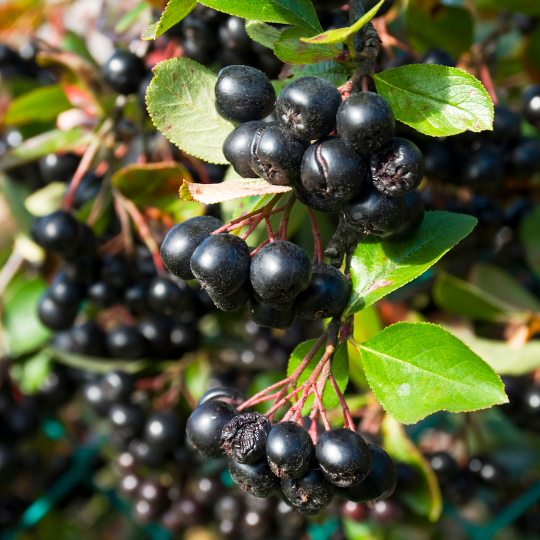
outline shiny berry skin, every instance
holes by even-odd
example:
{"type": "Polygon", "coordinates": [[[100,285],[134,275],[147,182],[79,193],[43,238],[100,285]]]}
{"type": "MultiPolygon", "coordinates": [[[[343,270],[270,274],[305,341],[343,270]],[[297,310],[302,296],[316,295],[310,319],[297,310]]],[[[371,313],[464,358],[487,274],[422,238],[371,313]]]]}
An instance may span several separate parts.
{"type": "Polygon", "coordinates": [[[429,461],[431,466],[433,470],[436,474],[439,479],[443,481],[449,479],[456,473],[457,469],[457,464],[455,460],[446,452],[438,452],[433,454],[429,457],[429,461]]]}
{"type": "Polygon", "coordinates": [[[234,417],[223,429],[221,437],[221,447],[227,456],[239,463],[248,464],[253,464],[263,458],[265,454],[267,437],[271,429],[271,424],[268,418],[256,412],[248,412],[234,417]]]}
{"type": "Polygon", "coordinates": [[[288,421],[280,423],[273,427],[268,436],[266,448],[268,463],[275,475],[281,478],[296,479],[300,478],[308,471],[314,452],[313,442],[307,431],[296,422],[288,421]]]}
{"type": "Polygon", "coordinates": [[[106,339],[106,348],[109,355],[113,358],[132,360],[137,360],[143,358],[146,353],[146,343],[144,338],[137,328],[122,324],[107,334],[106,339]]]}
{"type": "Polygon", "coordinates": [[[220,447],[220,440],[223,428],[226,424],[232,420],[236,413],[234,407],[227,403],[215,400],[207,402],[195,409],[188,418],[186,430],[187,435],[192,444],[197,448],[203,457],[214,458],[214,459],[222,457],[224,453],[220,447]]]}
{"type": "Polygon", "coordinates": [[[215,106],[219,115],[229,121],[236,123],[241,123],[254,120],[261,120],[270,114],[274,109],[276,98],[275,90],[266,76],[257,69],[247,66],[229,66],[219,72],[215,88],[215,106]]]}
{"type": "Polygon", "coordinates": [[[403,221],[400,227],[392,234],[390,238],[395,239],[404,239],[413,236],[419,229],[423,222],[425,214],[425,205],[421,193],[417,190],[414,191],[404,196],[405,202],[405,211],[403,221]]]}
{"type": "Polygon", "coordinates": [[[211,236],[202,242],[191,257],[191,270],[203,287],[211,290],[219,295],[228,295],[233,293],[241,287],[244,282],[248,279],[251,260],[250,251],[245,241],[237,236],[227,233],[220,234],[211,236]]]}
{"type": "Polygon", "coordinates": [[[251,167],[255,174],[273,185],[291,185],[300,178],[300,170],[305,148],[303,144],[274,122],[259,127],[252,137],[250,145],[251,167]]]}
{"type": "Polygon", "coordinates": [[[387,197],[374,188],[362,192],[355,198],[345,205],[343,213],[344,219],[348,226],[355,230],[383,238],[389,236],[397,231],[403,223],[405,212],[405,201],[403,197],[387,197]]]}
{"type": "Polygon", "coordinates": [[[128,403],[118,403],[111,406],[109,410],[109,418],[114,426],[114,430],[118,432],[124,439],[130,439],[137,435],[142,429],[144,422],[144,414],[139,405],[128,403]]]}
{"type": "Polygon", "coordinates": [[[360,503],[355,503],[351,501],[345,501],[341,508],[341,513],[344,518],[347,518],[357,522],[365,521],[368,515],[368,509],[367,505],[360,503]]]}
{"type": "Polygon", "coordinates": [[[371,468],[366,478],[360,483],[344,489],[340,489],[340,496],[348,500],[359,503],[364,502],[377,501],[385,499],[393,493],[396,486],[396,472],[394,464],[388,453],[380,447],[371,443],[367,443],[371,456],[371,468]]]}
{"type": "Polygon", "coordinates": [[[348,487],[362,482],[367,476],[371,467],[371,455],[370,450],[364,439],[349,429],[339,428],[326,431],[319,437],[316,447],[316,456],[322,471],[329,481],[340,487],[348,487]]]}
{"type": "Polygon", "coordinates": [[[458,173],[457,162],[457,158],[453,148],[447,142],[436,140],[431,140],[423,147],[424,165],[425,174],[427,177],[443,181],[456,181],[456,177],[458,173]]]}
{"type": "Polygon", "coordinates": [[[99,416],[106,416],[109,410],[110,404],[105,398],[100,384],[97,380],[92,382],[89,382],[84,385],[82,391],[84,399],[99,416]]]}
{"type": "MultiPolygon", "coordinates": [[[[217,45],[216,37],[211,27],[191,13],[182,20],[180,24],[181,28],[182,36],[185,40],[189,40],[200,47],[204,49],[210,50],[217,45]]],[[[182,43],[182,47],[184,48],[184,43],[182,43]]]]}
{"type": "Polygon", "coordinates": [[[233,480],[242,490],[247,492],[256,497],[263,498],[269,497],[277,492],[280,487],[280,481],[272,472],[266,460],[264,458],[253,464],[242,464],[231,460],[229,467],[229,471],[233,480]]]}
{"type": "Polygon", "coordinates": [[[138,439],[133,439],[129,446],[129,450],[133,455],[137,463],[138,463],[150,469],[156,469],[162,467],[166,460],[166,453],[160,449],[150,445],[147,443],[138,439]]]}
{"type": "Polygon", "coordinates": [[[105,335],[102,329],[93,321],[87,321],[87,322],[77,326],[73,326],[70,332],[72,341],[71,350],[76,353],[86,355],[100,357],[106,356],[105,351],[105,335]]]}
{"type": "Polygon", "coordinates": [[[165,508],[168,500],[166,488],[161,485],[157,480],[148,479],[143,481],[138,488],[138,495],[141,500],[148,501],[153,507],[155,509],[159,511],[165,508]]]}
{"type": "Polygon", "coordinates": [[[111,371],[103,375],[100,384],[104,398],[111,403],[120,403],[128,401],[135,388],[134,383],[134,377],[131,375],[122,371],[111,371]]]}
{"type": "Polygon", "coordinates": [[[508,472],[504,467],[487,458],[479,456],[471,459],[468,465],[468,469],[478,477],[478,479],[488,486],[494,488],[502,488],[508,480],[508,472]]]}
{"type": "Polygon", "coordinates": [[[335,486],[330,483],[320,469],[315,467],[309,469],[305,475],[297,479],[292,479],[282,478],[281,485],[284,495],[301,514],[308,515],[314,515],[320,512],[330,504],[335,496],[336,490],[335,486]]]}
{"type": "Polygon", "coordinates": [[[149,355],[154,357],[167,359],[172,358],[172,347],[170,339],[170,335],[172,327],[172,318],[168,317],[161,313],[154,313],[142,320],[137,327],[139,331],[147,341],[149,345],[148,350],[149,355]]]}
{"type": "Polygon", "coordinates": [[[176,414],[172,411],[158,411],[149,416],[146,422],[143,433],[144,441],[151,446],[156,447],[162,451],[170,451],[174,449],[177,444],[181,441],[182,433],[182,426],[176,414]]]}
{"type": "Polygon", "coordinates": [[[302,319],[315,320],[339,316],[343,311],[347,303],[349,294],[349,283],[347,279],[338,269],[326,264],[313,265],[310,285],[298,295],[295,305],[298,311],[297,316],[302,319]]]}
{"type": "Polygon", "coordinates": [[[540,145],[537,140],[531,137],[526,138],[524,137],[510,150],[507,156],[508,162],[508,171],[513,178],[520,179],[527,179],[536,173],[540,171],[540,145]]]}
{"type": "Polygon", "coordinates": [[[184,280],[195,279],[190,266],[190,261],[193,254],[197,248],[211,233],[223,226],[221,221],[211,216],[198,216],[187,220],[173,227],[168,233],[163,242],[160,252],[163,263],[172,274],[184,280]]]}
{"type": "Polygon", "coordinates": [[[229,312],[235,312],[239,310],[247,304],[251,297],[251,290],[249,282],[245,282],[238,290],[231,294],[226,296],[217,294],[210,289],[206,291],[214,303],[216,307],[222,311],[229,312]]]}
{"type": "Polygon", "coordinates": [[[223,153],[225,157],[233,167],[236,172],[243,178],[250,178],[256,176],[251,166],[251,156],[250,152],[251,144],[251,140],[256,130],[266,125],[259,121],[250,121],[240,125],[228,135],[223,144],[223,153]]]}
{"type": "Polygon", "coordinates": [[[174,359],[180,357],[185,353],[195,351],[200,343],[200,334],[196,329],[182,322],[174,322],[170,332],[171,352],[174,359]]]}
{"type": "Polygon", "coordinates": [[[334,130],[336,126],[336,114],[342,102],[341,94],[333,84],[319,77],[310,76],[299,78],[286,85],[278,97],[276,105],[276,111],[281,127],[286,130],[294,137],[298,139],[309,141],[324,137],[334,130]]]}
{"type": "Polygon", "coordinates": [[[103,76],[105,80],[114,91],[126,95],[135,93],[146,74],[146,70],[142,61],[138,56],[128,51],[117,49],[107,61],[103,67],[103,76]]]}
{"type": "Polygon", "coordinates": [[[340,136],[358,152],[369,153],[374,152],[389,142],[393,135],[395,122],[393,113],[387,101],[376,93],[370,92],[358,92],[347,99],[340,105],[337,115],[337,125],[340,136]]]}
{"type": "Polygon", "coordinates": [[[501,188],[504,180],[504,167],[500,150],[494,145],[488,144],[484,144],[470,154],[462,169],[461,180],[465,185],[470,187],[475,190],[480,189],[484,191],[496,192],[501,188]]]}
{"type": "Polygon", "coordinates": [[[98,307],[101,309],[110,307],[119,299],[119,291],[111,285],[102,281],[97,281],[88,287],[87,294],[87,298],[98,307]]]}
{"type": "Polygon", "coordinates": [[[148,286],[145,284],[140,282],[136,282],[127,287],[124,291],[122,301],[125,306],[134,313],[141,313],[147,310],[148,306],[148,286]]]}
{"type": "Polygon", "coordinates": [[[258,326],[264,328],[287,330],[292,326],[296,318],[296,310],[295,308],[283,310],[270,306],[252,299],[249,304],[249,319],[258,326]]]}
{"type": "Polygon", "coordinates": [[[328,137],[311,145],[306,151],[303,157],[301,169],[301,182],[307,191],[322,199],[327,199],[336,203],[343,203],[354,197],[360,190],[365,180],[368,168],[368,163],[365,155],[356,152],[339,137],[328,137]]]}
{"type": "Polygon", "coordinates": [[[525,92],[522,97],[522,114],[525,120],[537,128],[540,128],[540,85],[534,85],[525,92]]]}
{"type": "Polygon", "coordinates": [[[519,137],[521,130],[521,120],[520,115],[507,107],[502,105],[495,105],[494,110],[493,131],[487,131],[486,134],[488,138],[497,144],[499,144],[505,141],[519,137]]]}
{"type": "Polygon", "coordinates": [[[419,63],[426,64],[433,64],[440,65],[448,67],[455,67],[456,63],[452,55],[445,50],[439,47],[435,47],[427,50],[420,56],[419,63]]]}
{"type": "Polygon", "coordinates": [[[57,303],[61,305],[77,307],[82,299],[84,290],[79,284],[75,283],[63,272],[59,272],[55,277],[48,291],[50,297],[57,303]]]}
{"type": "Polygon", "coordinates": [[[309,192],[299,180],[295,184],[295,193],[299,201],[303,204],[319,212],[326,213],[335,213],[340,211],[343,207],[343,203],[335,201],[331,199],[325,199],[318,197],[313,193],[309,192]]]}
{"type": "Polygon", "coordinates": [[[244,402],[245,400],[244,396],[234,388],[226,387],[217,387],[210,390],[203,395],[199,400],[196,407],[199,407],[205,403],[216,400],[225,402],[235,406],[238,406],[244,402]]]}
{"type": "Polygon", "coordinates": [[[100,272],[100,276],[102,281],[118,289],[122,289],[128,286],[130,281],[130,269],[128,263],[124,257],[115,255],[104,257],[100,272]]]}
{"type": "Polygon", "coordinates": [[[48,328],[57,331],[70,329],[69,328],[73,325],[77,312],[78,305],[74,306],[64,306],[54,301],[46,291],[40,298],[38,306],[38,316],[42,324],[48,328]]]}
{"type": "Polygon", "coordinates": [[[416,145],[407,139],[399,138],[393,138],[386,146],[371,154],[370,159],[371,174],[374,186],[382,193],[390,197],[401,196],[411,192],[419,186],[423,178],[424,170],[424,163],[422,154],[416,145]]]}
{"type": "Polygon", "coordinates": [[[295,244],[287,241],[278,240],[270,243],[263,247],[253,256],[250,269],[250,278],[253,289],[263,301],[279,302],[283,303],[291,300],[308,287],[311,280],[312,270],[310,262],[305,252],[295,244]]]}
{"type": "Polygon", "coordinates": [[[185,291],[182,291],[177,283],[167,277],[158,276],[153,279],[149,286],[148,293],[148,304],[152,310],[166,312],[172,312],[182,307],[182,303],[186,303],[187,299],[187,295],[185,291]]]}
{"type": "Polygon", "coordinates": [[[245,20],[239,17],[231,16],[221,23],[219,27],[219,33],[218,35],[220,44],[224,48],[244,53],[249,53],[251,50],[251,39],[245,29],[245,20]]]}
{"type": "Polygon", "coordinates": [[[40,159],[39,164],[41,175],[43,179],[46,183],[57,182],[65,182],[69,181],[75,172],[80,162],[80,157],[70,153],[65,154],[48,154],[40,159]]]}
{"type": "Polygon", "coordinates": [[[65,256],[73,251],[78,242],[81,229],[79,223],[70,213],[60,210],[39,218],[35,218],[31,228],[32,235],[36,243],[46,250],[58,253],[65,256]]]}

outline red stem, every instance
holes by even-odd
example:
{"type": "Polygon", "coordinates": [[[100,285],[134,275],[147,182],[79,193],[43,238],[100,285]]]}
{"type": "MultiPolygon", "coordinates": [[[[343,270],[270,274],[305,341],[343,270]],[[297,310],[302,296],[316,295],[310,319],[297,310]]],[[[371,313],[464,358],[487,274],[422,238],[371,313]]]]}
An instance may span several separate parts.
{"type": "Polygon", "coordinates": [[[272,230],[270,221],[269,217],[265,217],[267,232],[270,242],[273,242],[274,240],[274,235],[272,230]]]}
{"type": "Polygon", "coordinates": [[[321,240],[319,227],[314,213],[312,209],[308,207],[308,212],[312,227],[313,234],[315,243],[314,257],[317,264],[321,264],[323,257],[321,240]]]}
{"type": "Polygon", "coordinates": [[[484,59],[480,64],[479,69],[480,78],[488,93],[494,105],[498,105],[498,100],[493,82],[488,68],[484,59]]]}
{"type": "Polygon", "coordinates": [[[355,433],[355,427],[350,412],[343,395],[336,382],[332,374],[330,372],[329,379],[331,384],[338,397],[341,406],[343,411],[345,422],[345,427],[350,429],[355,433]]]}
{"type": "Polygon", "coordinates": [[[330,426],[327,417],[326,412],[323,406],[320,394],[316,384],[313,385],[315,397],[316,404],[317,409],[313,409],[315,413],[313,416],[314,421],[317,415],[317,410],[319,411],[326,431],[330,430],[330,426]]]}

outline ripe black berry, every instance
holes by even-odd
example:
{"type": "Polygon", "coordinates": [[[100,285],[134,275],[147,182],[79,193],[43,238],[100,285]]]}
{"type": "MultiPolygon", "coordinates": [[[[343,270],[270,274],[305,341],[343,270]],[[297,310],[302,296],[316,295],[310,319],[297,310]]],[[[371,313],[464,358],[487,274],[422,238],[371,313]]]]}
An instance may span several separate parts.
{"type": "Polygon", "coordinates": [[[419,62],[423,64],[433,64],[445,66],[450,67],[455,67],[455,60],[452,55],[445,50],[439,47],[435,47],[427,50],[420,56],[419,62]]]}
{"type": "Polygon", "coordinates": [[[303,204],[319,212],[328,213],[332,213],[339,212],[342,208],[343,204],[341,202],[337,202],[331,199],[323,199],[308,191],[299,180],[295,184],[295,193],[299,201],[303,204]]]}
{"type": "Polygon", "coordinates": [[[256,412],[249,412],[234,417],[223,429],[221,437],[221,447],[228,456],[239,463],[254,464],[264,456],[266,447],[267,436],[271,429],[271,423],[266,417],[256,412]]]}
{"type": "Polygon", "coordinates": [[[143,435],[144,441],[150,445],[159,449],[165,452],[173,450],[177,444],[181,441],[182,429],[180,422],[176,414],[172,411],[158,411],[149,416],[144,427],[143,435]]]}
{"type": "Polygon", "coordinates": [[[145,283],[137,282],[127,287],[124,291],[123,296],[123,302],[128,309],[135,313],[141,313],[147,310],[148,306],[148,287],[145,283]]]}
{"type": "Polygon", "coordinates": [[[244,396],[239,392],[233,388],[227,387],[217,387],[210,390],[203,395],[197,403],[197,407],[199,407],[205,403],[215,400],[222,401],[231,405],[238,406],[245,401],[244,396]]]}
{"type": "Polygon", "coordinates": [[[337,115],[337,125],[340,136],[355,148],[357,152],[369,153],[377,150],[389,142],[393,135],[395,122],[393,112],[386,100],[374,92],[358,92],[347,99],[340,105],[337,115]]]}
{"type": "Polygon", "coordinates": [[[70,306],[77,307],[82,299],[84,290],[79,284],[75,283],[63,272],[59,272],[49,288],[49,296],[57,303],[64,306],[70,306]]]}
{"type": "Polygon", "coordinates": [[[371,469],[365,480],[356,485],[340,490],[340,495],[346,499],[357,503],[383,500],[390,496],[393,492],[396,486],[396,473],[394,463],[388,454],[380,447],[372,443],[368,443],[370,454],[371,452],[371,469]]]}
{"type": "MultiPolygon", "coordinates": [[[[215,34],[209,25],[191,13],[181,21],[180,25],[181,25],[182,36],[185,40],[189,40],[200,47],[201,49],[212,50],[217,44],[215,34]]],[[[182,44],[183,49],[185,48],[184,41],[182,44]]]]}
{"type": "Polygon", "coordinates": [[[403,221],[401,225],[396,232],[391,235],[391,239],[402,239],[410,237],[416,233],[422,224],[425,213],[425,205],[421,193],[417,190],[414,191],[405,195],[405,211],[403,221]]]}
{"type": "Polygon", "coordinates": [[[527,179],[536,173],[540,171],[540,145],[537,140],[531,137],[524,137],[510,150],[507,156],[508,162],[508,171],[513,178],[520,179],[527,179]]]}
{"type": "Polygon", "coordinates": [[[97,281],[88,287],[87,294],[87,298],[98,307],[102,309],[112,306],[119,298],[119,291],[111,285],[102,281],[97,281]]]}
{"type": "Polygon", "coordinates": [[[139,405],[127,403],[118,403],[111,406],[109,410],[109,417],[115,429],[120,436],[125,439],[131,439],[141,431],[144,423],[144,415],[139,405]]]}
{"type": "Polygon", "coordinates": [[[425,174],[427,177],[443,181],[455,181],[458,173],[458,165],[455,153],[452,147],[446,142],[435,140],[431,140],[423,148],[424,164],[425,174]]]}
{"type": "Polygon", "coordinates": [[[133,439],[129,445],[129,450],[133,455],[136,461],[140,464],[151,469],[154,469],[162,467],[165,461],[166,453],[159,448],[150,445],[144,441],[137,439],[133,439]]]}
{"type": "Polygon", "coordinates": [[[130,281],[130,269],[128,263],[124,257],[115,255],[110,256],[106,256],[103,261],[100,273],[101,280],[109,285],[118,289],[122,289],[128,286],[130,281]]]}
{"type": "Polygon", "coordinates": [[[48,251],[52,251],[64,255],[71,253],[75,248],[79,239],[80,231],[80,226],[78,222],[70,213],[63,211],[56,211],[51,214],[35,219],[32,225],[31,232],[36,243],[48,251]]]}
{"type": "Polygon", "coordinates": [[[377,189],[372,188],[362,192],[358,196],[345,205],[343,215],[346,223],[355,230],[381,237],[386,237],[397,231],[403,222],[405,210],[405,201],[403,197],[388,197],[380,193],[377,189]]]}
{"type": "Polygon", "coordinates": [[[42,178],[46,183],[57,182],[65,182],[69,181],[75,172],[80,162],[80,157],[70,153],[65,154],[48,154],[41,158],[39,162],[39,166],[42,178]]]}
{"type": "Polygon", "coordinates": [[[345,276],[337,269],[332,266],[323,264],[313,266],[311,282],[309,286],[298,295],[296,303],[299,318],[313,320],[329,318],[341,315],[347,303],[349,294],[349,284],[345,276]]]}
{"type": "Polygon", "coordinates": [[[299,512],[305,515],[314,515],[318,513],[328,506],[332,501],[336,492],[336,488],[327,480],[321,470],[313,466],[307,473],[300,478],[296,479],[292,479],[282,478],[281,485],[284,495],[299,512]]]}
{"type": "Polygon", "coordinates": [[[254,290],[263,301],[283,303],[291,300],[308,287],[311,280],[312,269],[308,257],[300,247],[288,241],[275,241],[266,245],[255,254],[251,262],[250,279],[254,290]]]}
{"type": "Polygon", "coordinates": [[[324,432],[320,437],[316,446],[316,457],[325,476],[334,484],[340,487],[348,487],[362,482],[369,473],[371,466],[371,456],[369,448],[364,439],[349,429],[339,428],[324,432]]]}
{"type": "Polygon", "coordinates": [[[359,192],[365,180],[367,171],[367,159],[363,154],[359,154],[338,137],[329,137],[311,145],[306,151],[302,160],[301,175],[302,184],[309,192],[322,199],[327,199],[338,204],[349,200],[359,192]]]}
{"type": "Polygon", "coordinates": [[[136,327],[125,325],[120,325],[109,333],[106,337],[106,346],[108,353],[112,358],[116,358],[132,360],[137,360],[143,358],[146,353],[146,343],[144,338],[136,327]]]}
{"type": "Polygon", "coordinates": [[[283,478],[296,479],[301,477],[308,471],[314,452],[313,443],[309,434],[304,428],[295,422],[289,421],[279,423],[273,427],[268,436],[266,448],[268,463],[276,476],[283,478]]]}
{"type": "Polygon", "coordinates": [[[238,290],[231,294],[226,296],[217,294],[210,289],[206,291],[216,306],[221,310],[227,312],[233,312],[237,311],[247,304],[251,297],[251,288],[249,282],[245,282],[238,290]]]}
{"type": "Polygon", "coordinates": [[[520,115],[507,107],[502,105],[495,105],[494,110],[493,131],[486,132],[488,138],[497,144],[499,144],[505,141],[519,137],[521,129],[521,120],[520,115]]]}
{"type": "Polygon", "coordinates": [[[191,257],[199,245],[214,231],[218,229],[223,225],[221,221],[211,216],[198,216],[187,220],[177,225],[171,229],[165,238],[160,251],[163,262],[169,271],[174,275],[182,279],[187,280],[194,279],[190,264],[191,257]]]}
{"type": "Polygon", "coordinates": [[[444,480],[450,479],[457,471],[457,464],[455,460],[446,452],[438,452],[433,454],[429,457],[429,461],[431,466],[433,470],[437,475],[439,479],[444,480]]]}
{"type": "Polygon", "coordinates": [[[424,172],[424,164],[422,154],[416,145],[407,139],[393,138],[390,143],[372,154],[370,158],[371,173],[374,186],[381,192],[390,197],[404,195],[411,192],[419,186],[422,180],[424,172]]]}
{"type": "Polygon", "coordinates": [[[258,70],[252,67],[239,65],[226,67],[219,72],[215,88],[215,104],[218,114],[231,122],[240,123],[255,120],[261,120],[267,116],[273,111],[276,100],[275,90],[266,76],[258,70]]]}
{"type": "Polygon", "coordinates": [[[137,327],[140,333],[142,334],[149,344],[149,355],[159,358],[171,358],[172,349],[170,337],[172,326],[172,318],[160,313],[155,313],[147,317],[140,322],[137,327]]]}
{"type": "Polygon", "coordinates": [[[341,95],[334,85],[326,80],[319,77],[310,76],[297,79],[288,84],[282,91],[277,99],[276,112],[281,126],[297,139],[309,141],[322,138],[334,130],[336,126],[336,115],[342,100],[341,95]]]}
{"type": "Polygon", "coordinates": [[[231,16],[220,24],[218,37],[220,43],[224,48],[243,53],[249,53],[251,50],[251,39],[245,29],[245,20],[239,17],[231,16]]]}
{"type": "Polygon", "coordinates": [[[244,240],[232,234],[222,233],[208,238],[201,243],[194,253],[191,259],[191,270],[203,287],[211,290],[217,294],[226,296],[233,293],[241,287],[248,277],[251,261],[249,248],[244,240]]]}
{"type": "Polygon", "coordinates": [[[534,85],[523,94],[522,101],[522,113],[525,120],[534,126],[540,129],[540,85],[534,85]]]}
{"type": "Polygon", "coordinates": [[[249,304],[249,319],[258,326],[264,328],[280,329],[285,330],[290,328],[296,319],[296,309],[294,308],[285,310],[276,308],[252,299],[249,304]]]}
{"type": "Polygon", "coordinates": [[[252,137],[250,145],[251,167],[255,174],[274,185],[289,185],[300,179],[300,169],[305,149],[304,145],[277,124],[272,122],[256,129],[252,137]]]}
{"type": "Polygon", "coordinates": [[[69,329],[72,326],[76,316],[78,306],[64,306],[54,301],[50,296],[48,291],[41,296],[38,306],[38,316],[42,324],[51,329],[57,331],[69,329]]]}
{"type": "Polygon", "coordinates": [[[133,376],[122,371],[112,371],[103,375],[100,384],[105,399],[111,403],[117,403],[126,402],[129,398],[134,390],[134,380],[133,376]]]}
{"type": "Polygon", "coordinates": [[[148,303],[151,309],[156,311],[171,312],[178,310],[182,307],[182,304],[186,304],[187,298],[187,294],[180,289],[179,285],[167,277],[158,276],[154,278],[150,284],[148,291],[148,303]]]}
{"type": "Polygon", "coordinates": [[[479,148],[474,151],[469,153],[469,156],[462,169],[461,179],[464,184],[476,190],[495,192],[501,188],[504,180],[504,167],[500,150],[495,145],[487,144],[482,144],[479,148]]]}
{"type": "Polygon", "coordinates": [[[243,178],[249,178],[256,175],[251,167],[251,156],[250,152],[251,146],[251,140],[256,130],[265,124],[259,121],[251,121],[239,125],[235,130],[231,132],[225,140],[223,146],[223,153],[225,157],[233,167],[236,172],[243,178]]]}
{"type": "Polygon", "coordinates": [[[233,480],[242,490],[247,492],[256,497],[264,498],[269,497],[277,492],[280,486],[280,481],[273,473],[268,465],[267,461],[263,458],[254,464],[242,464],[232,460],[229,465],[229,471],[233,480]]]}
{"type": "Polygon", "coordinates": [[[107,61],[103,67],[103,75],[105,80],[111,87],[116,92],[126,95],[131,94],[136,92],[146,73],[144,65],[141,59],[131,52],[117,49],[107,61]]]}
{"type": "Polygon", "coordinates": [[[198,331],[192,327],[184,323],[176,321],[174,322],[170,332],[170,340],[172,348],[171,351],[173,358],[180,358],[184,353],[194,351],[197,349],[200,341],[200,335],[198,331]]]}
{"type": "Polygon", "coordinates": [[[223,428],[226,424],[232,420],[236,413],[233,406],[222,401],[214,400],[205,403],[194,410],[188,419],[186,430],[187,435],[191,442],[199,451],[204,457],[215,458],[219,458],[223,456],[223,452],[220,446],[220,440],[223,428]]]}
{"type": "Polygon", "coordinates": [[[110,404],[105,398],[99,381],[93,381],[85,384],[82,390],[83,396],[86,401],[98,415],[103,416],[107,415],[109,410],[110,404]]]}
{"type": "Polygon", "coordinates": [[[71,348],[72,351],[83,355],[101,357],[105,356],[105,334],[95,322],[91,321],[87,321],[87,322],[77,326],[73,326],[70,332],[72,341],[71,348]]]}

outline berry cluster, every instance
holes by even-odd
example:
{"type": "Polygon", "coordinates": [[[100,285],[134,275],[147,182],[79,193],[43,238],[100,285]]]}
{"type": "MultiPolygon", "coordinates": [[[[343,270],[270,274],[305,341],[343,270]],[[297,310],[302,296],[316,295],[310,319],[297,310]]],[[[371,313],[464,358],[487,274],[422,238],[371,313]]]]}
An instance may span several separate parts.
{"type": "Polygon", "coordinates": [[[255,412],[239,413],[238,408],[242,409],[242,399],[237,392],[229,388],[218,388],[206,394],[188,419],[186,430],[189,439],[204,457],[216,459],[226,455],[230,458],[229,471],[234,481],[242,489],[257,497],[265,498],[281,492],[286,500],[301,513],[309,515],[318,513],[328,506],[336,495],[357,503],[386,499],[393,492],[396,484],[396,474],[394,464],[386,452],[379,446],[369,443],[350,429],[341,428],[325,431],[319,437],[315,446],[309,433],[295,421],[283,421],[272,426],[268,417],[255,412]]]}

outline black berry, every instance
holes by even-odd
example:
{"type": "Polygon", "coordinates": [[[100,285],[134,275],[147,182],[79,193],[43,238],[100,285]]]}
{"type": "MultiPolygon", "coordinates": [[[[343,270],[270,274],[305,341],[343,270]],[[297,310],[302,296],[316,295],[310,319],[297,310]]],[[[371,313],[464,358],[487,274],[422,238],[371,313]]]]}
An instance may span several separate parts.
{"type": "Polygon", "coordinates": [[[231,16],[221,23],[219,27],[219,31],[218,35],[220,44],[225,48],[243,53],[249,53],[251,50],[251,39],[245,29],[245,20],[239,17],[231,16]]]}
{"type": "Polygon", "coordinates": [[[239,392],[233,388],[227,387],[217,387],[210,390],[203,395],[200,399],[197,405],[199,407],[205,403],[215,400],[222,401],[231,405],[238,406],[245,401],[244,396],[239,392]]]}
{"type": "Polygon", "coordinates": [[[343,203],[335,201],[331,199],[323,199],[308,191],[299,180],[295,184],[295,193],[299,201],[303,204],[319,212],[328,213],[333,213],[338,212],[343,208],[343,203]]]}
{"type": "Polygon", "coordinates": [[[137,360],[143,358],[146,353],[146,343],[144,338],[137,328],[135,327],[122,324],[110,332],[106,337],[106,347],[109,355],[113,358],[132,360],[137,360]]]}
{"type": "Polygon", "coordinates": [[[452,55],[445,50],[439,47],[435,47],[427,50],[420,56],[419,62],[423,64],[433,64],[445,66],[450,67],[455,67],[455,60],[452,55]]]}
{"type": "Polygon", "coordinates": [[[527,179],[536,173],[540,171],[540,145],[537,140],[531,137],[524,137],[517,142],[511,149],[506,157],[508,161],[508,172],[513,178],[520,179],[527,179]]]}
{"type": "Polygon", "coordinates": [[[143,435],[144,441],[153,447],[155,447],[165,452],[173,450],[177,444],[181,441],[182,427],[176,414],[172,411],[158,411],[149,416],[144,427],[143,435]]]}
{"type": "Polygon", "coordinates": [[[414,191],[405,195],[405,211],[403,221],[400,227],[391,236],[392,239],[404,239],[413,236],[419,229],[423,221],[425,213],[425,205],[421,193],[417,190],[414,191]]]}
{"type": "Polygon", "coordinates": [[[266,417],[256,412],[249,412],[234,417],[223,429],[221,437],[221,447],[228,456],[239,463],[253,464],[262,458],[265,453],[267,437],[271,429],[271,423],[266,417]]]}
{"type": "Polygon", "coordinates": [[[236,312],[247,304],[251,297],[251,290],[249,282],[245,282],[238,290],[228,296],[220,295],[209,289],[206,291],[216,306],[221,310],[227,312],[236,312]]]}
{"type": "Polygon", "coordinates": [[[156,311],[171,312],[175,311],[182,307],[182,304],[185,304],[187,299],[187,294],[180,289],[179,285],[167,277],[161,277],[159,276],[154,278],[150,284],[148,291],[148,303],[151,308],[156,311]]]}
{"type": "Polygon", "coordinates": [[[233,167],[236,172],[243,178],[249,178],[256,175],[251,167],[251,140],[256,130],[265,124],[259,121],[251,121],[239,125],[235,130],[231,132],[225,140],[223,146],[223,153],[225,157],[233,167]]]}
{"type": "Polygon", "coordinates": [[[62,255],[68,254],[74,250],[78,242],[81,229],[77,220],[70,214],[64,211],[57,211],[45,216],[34,220],[31,231],[34,239],[36,243],[48,251],[56,252],[62,255]]]}
{"type": "Polygon", "coordinates": [[[519,137],[521,129],[521,120],[520,115],[507,107],[502,105],[495,105],[494,110],[493,131],[486,131],[487,137],[497,144],[519,137]]]}
{"type": "Polygon", "coordinates": [[[141,59],[131,52],[117,49],[107,61],[103,67],[103,75],[105,80],[111,87],[116,92],[126,95],[135,93],[146,74],[144,65],[141,59]]]}
{"type": "Polygon", "coordinates": [[[105,335],[102,329],[93,321],[87,321],[87,322],[73,327],[70,331],[72,343],[71,347],[72,351],[84,355],[100,357],[105,356],[105,335]]]}
{"type": "Polygon", "coordinates": [[[50,296],[47,292],[41,296],[38,306],[38,317],[43,325],[55,331],[66,330],[72,326],[77,313],[77,306],[71,306],[67,307],[57,303],[50,296]]]}
{"type": "Polygon", "coordinates": [[[299,512],[306,515],[313,515],[319,513],[331,503],[336,493],[336,488],[325,477],[320,469],[313,467],[304,475],[300,478],[296,479],[292,479],[282,478],[281,485],[284,495],[299,512]]]}
{"type": "Polygon", "coordinates": [[[48,154],[40,159],[39,164],[41,175],[43,179],[46,183],[57,182],[68,182],[76,171],[81,158],[71,153],[67,153],[65,154],[48,154]]]}
{"type": "Polygon", "coordinates": [[[64,306],[68,306],[77,307],[82,299],[84,290],[79,284],[75,283],[63,272],[59,272],[49,288],[49,296],[57,303],[64,306]]]}
{"type": "Polygon", "coordinates": [[[522,101],[522,113],[525,120],[534,126],[540,129],[540,85],[534,85],[523,94],[522,101]]]}
{"type": "Polygon", "coordinates": [[[105,399],[111,403],[117,403],[126,402],[129,398],[134,390],[134,380],[133,376],[122,371],[112,371],[103,375],[100,385],[105,399]]]}
{"type": "Polygon", "coordinates": [[[115,429],[122,438],[126,439],[130,439],[137,435],[142,429],[144,422],[144,415],[140,407],[136,404],[124,403],[119,403],[111,406],[109,410],[109,417],[115,429]]]}
{"type": "Polygon", "coordinates": [[[256,497],[264,498],[269,497],[277,492],[280,487],[280,480],[274,475],[265,459],[261,459],[256,464],[242,464],[232,460],[229,465],[229,471],[233,480],[242,490],[247,492],[256,497]]]}

